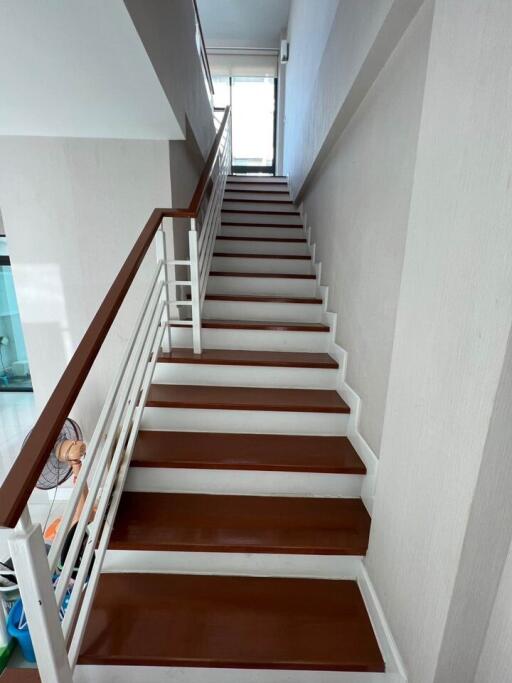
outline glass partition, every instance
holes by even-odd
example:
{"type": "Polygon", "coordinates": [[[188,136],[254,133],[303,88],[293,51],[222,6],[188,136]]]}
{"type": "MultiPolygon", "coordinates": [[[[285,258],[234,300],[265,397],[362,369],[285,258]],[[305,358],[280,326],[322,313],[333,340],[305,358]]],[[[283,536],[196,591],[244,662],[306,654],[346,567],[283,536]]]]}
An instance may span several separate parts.
{"type": "Polygon", "coordinates": [[[0,237],[0,391],[32,391],[32,386],[24,339],[14,286],[14,282],[5,237],[0,237]]]}

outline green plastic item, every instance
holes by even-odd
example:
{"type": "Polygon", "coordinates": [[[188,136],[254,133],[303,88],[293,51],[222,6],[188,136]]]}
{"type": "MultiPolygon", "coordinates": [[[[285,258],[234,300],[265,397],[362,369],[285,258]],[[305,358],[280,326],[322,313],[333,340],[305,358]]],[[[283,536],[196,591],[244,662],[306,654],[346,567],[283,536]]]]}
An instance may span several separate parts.
{"type": "Polygon", "coordinates": [[[8,645],[4,646],[0,646],[0,675],[6,667],[11,655],[13,650],[15,646],[15,640],[11,639],[8,645]]]}

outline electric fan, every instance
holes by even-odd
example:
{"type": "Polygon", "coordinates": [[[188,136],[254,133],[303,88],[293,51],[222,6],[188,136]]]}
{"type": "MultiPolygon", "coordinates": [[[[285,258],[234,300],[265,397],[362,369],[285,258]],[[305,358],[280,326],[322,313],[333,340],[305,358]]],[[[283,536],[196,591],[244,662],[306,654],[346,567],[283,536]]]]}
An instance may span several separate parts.
{"type": "Polygon", "coordinates": [[[64,424],[52,450],[36,484],[37,489],[47,490],[54,489],[66,481],[72,474],[76,477],[80,469],[81,464],[81,460],[84,456],[86,447],[83,438],[81,430],[77,423],[70,418],[66,418],[64,424]]]}

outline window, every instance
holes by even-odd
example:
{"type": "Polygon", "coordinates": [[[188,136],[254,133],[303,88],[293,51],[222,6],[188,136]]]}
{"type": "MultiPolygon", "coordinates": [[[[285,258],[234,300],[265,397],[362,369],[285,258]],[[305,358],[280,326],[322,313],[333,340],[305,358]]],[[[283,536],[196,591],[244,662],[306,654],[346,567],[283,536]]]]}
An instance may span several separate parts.
{"type": "Polygon", "coordinates": [[[275,174],[275,143],[277,78],[265,76],[214,76],[215,95],[214,100],[215,107],[224,108],[230,103],[232,107],[232,156],[233,173],[253,173],[275,174]]]}

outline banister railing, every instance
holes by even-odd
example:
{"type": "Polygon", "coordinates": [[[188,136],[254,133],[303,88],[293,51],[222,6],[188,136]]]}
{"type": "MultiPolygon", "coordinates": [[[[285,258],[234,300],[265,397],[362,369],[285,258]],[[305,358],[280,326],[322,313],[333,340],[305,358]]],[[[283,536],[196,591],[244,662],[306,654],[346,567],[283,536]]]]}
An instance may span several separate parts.
{"type": "Polygon", "coordinates": [[[202,26],[196,0],[193,0],[194,10],[198,29],[200,44],[199,48],[201,61],[205,76],[211,96],[214,96],[214,88],[207,52],[202,26]]]}
{"type": "Polygon", "coordinates": [[[191,327],[194,352],[201,353],[201,313],[215,240],[220,224],[223,193],[231,164],[230,108],[228,106],[188,208],[154,209],[77,348],[0,489],[0,527],[17,530],[9,536],[9,545],[43,683],[71,681],[121,493],[160,347],[171,344],[171,334],[165,339],[165,331],[175,326],[191,327]],[[159,257],[143,305],[87,449],[87,453],[62,517],[57,535],[47,557],[40,525],[32,524],[27,503],[63,425],[71,410],[150,246],[156,238],[159,257]],[[190,218],[188,259],[167,260],[164,221],[168,218],[190,218]],[[83,506],[63,567],[58,567],[64,544],[80,502],[83,506]],[[189,280],[171,279],[170,268],[189,266],[189,280]],[[170,297],[176,285],[190,287],[190,297],[170,297]],[[65,600],[66,610],[62,622],[58,613],[65,600]],[[77,574],[75,564],[82,548],[80,564],[77,574]],[[183,309],[191,312],[188,317],[179,317],[183,309]],[[171,310],[179,312],[178,318],[171,319],[171,310]]]}
{"type": "Polygon", "coordinates": [[[221,150],[221,144],[227,137],[226,132],[231,110],[227,107],[221,124],[188,208],[158,208],[153,211],[89,326],[15,462],[0,489],[0,527],[13,528],[18,521],[65,420],[74,404],[84,382],[115,319],[141,263],[149,248],[164,218],[186,218],[197,219],[199,211],[221,150]]]}

